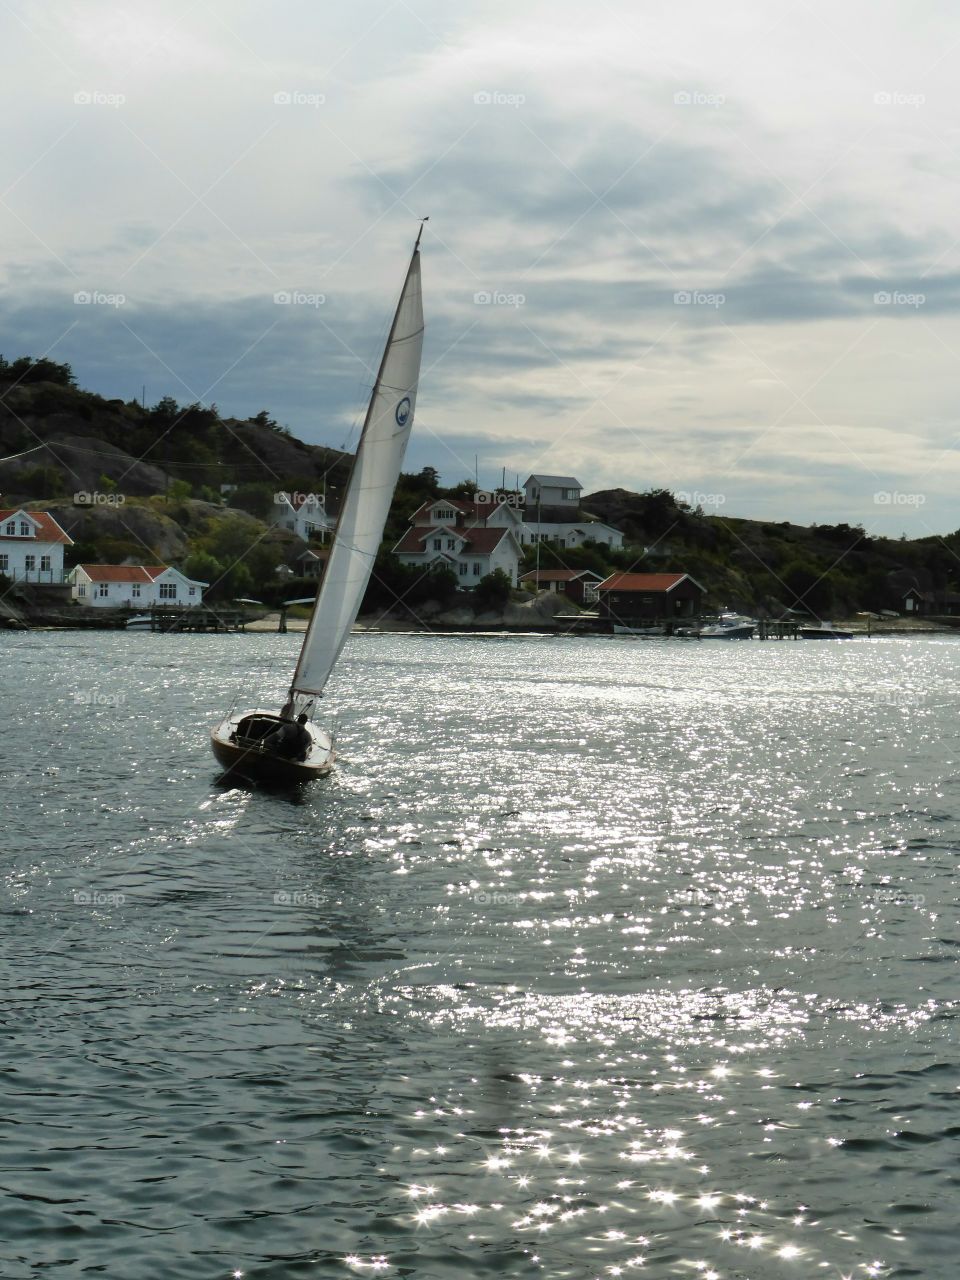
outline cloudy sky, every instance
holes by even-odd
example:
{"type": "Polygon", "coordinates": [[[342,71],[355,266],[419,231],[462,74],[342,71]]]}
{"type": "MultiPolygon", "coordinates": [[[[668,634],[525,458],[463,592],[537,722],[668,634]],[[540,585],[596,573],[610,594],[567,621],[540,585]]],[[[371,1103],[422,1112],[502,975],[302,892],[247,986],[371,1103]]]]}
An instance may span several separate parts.
{"type": "Polygon", "coordinates": [[[268,408],[302,438],[340,446],[354,436],[420,216],[430,214],[423,264],[428,331],[410,470],[431,463],[450,484],[478,470],[481,484],[534,470],[575,473],[587,489],[669,487],[728,515],[863,524],[872,531],[918,536],[959,527],[960,229],[960,17],[946,5],[812,0],[741,3],[530,0],[525,4],[389,0],[105,4],[97,0],[4,0],[0,8],[0,66],[6,91],[0,188],[0,351],[69,360],[81,384],[112,396],[214,401],[225,416],[268,408]]]}

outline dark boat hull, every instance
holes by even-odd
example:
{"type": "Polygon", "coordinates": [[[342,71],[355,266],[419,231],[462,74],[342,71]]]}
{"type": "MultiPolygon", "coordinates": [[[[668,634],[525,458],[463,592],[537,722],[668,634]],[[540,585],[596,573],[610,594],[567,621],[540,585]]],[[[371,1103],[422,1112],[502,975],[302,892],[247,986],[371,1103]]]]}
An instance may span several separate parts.
{"type": "Polygon", "coordinates": [[[331,772],[335,758],[332,740],[327,732],[313,725],[306,726],[312,741],[304,760],[289,759],[269,751],[257,740],[243,736],[239,731],[242,721],[256,720],[280,724],[280,718],[274,713],[257,710],[234,714],[216,726],[211,733],[211,743],[214,755],[227,772],[252,781],[260,781],[276,785],[294,785],[315,780],[331,772]]]}

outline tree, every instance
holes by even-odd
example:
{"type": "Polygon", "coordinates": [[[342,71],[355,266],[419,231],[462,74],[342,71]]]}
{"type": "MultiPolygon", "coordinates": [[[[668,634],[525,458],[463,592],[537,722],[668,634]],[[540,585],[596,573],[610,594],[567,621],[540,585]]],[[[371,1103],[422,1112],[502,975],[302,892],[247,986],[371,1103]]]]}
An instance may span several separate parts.
{"type": "Polygon", "coordinates": [[[481,578],[474,591],[474,597],[478,605],[484,610],[491,610],[503,607],[509,599],[512,587],[510,578],[502,569],[497,569],[481,578]]]}

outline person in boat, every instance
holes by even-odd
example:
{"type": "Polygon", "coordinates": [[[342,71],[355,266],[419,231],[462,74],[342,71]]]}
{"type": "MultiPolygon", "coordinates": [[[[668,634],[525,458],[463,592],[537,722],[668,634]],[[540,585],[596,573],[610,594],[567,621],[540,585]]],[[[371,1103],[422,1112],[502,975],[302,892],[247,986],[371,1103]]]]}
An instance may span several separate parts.
{"type": "Polygon", "coordinates": [[[306,727],[308,716],[302,712],[295,721],[285,719],[278,728],[264,739],[264,747],[272,753],[289,759],[301,761],[305,760],[312,743],[310,734],[306,727]]]}

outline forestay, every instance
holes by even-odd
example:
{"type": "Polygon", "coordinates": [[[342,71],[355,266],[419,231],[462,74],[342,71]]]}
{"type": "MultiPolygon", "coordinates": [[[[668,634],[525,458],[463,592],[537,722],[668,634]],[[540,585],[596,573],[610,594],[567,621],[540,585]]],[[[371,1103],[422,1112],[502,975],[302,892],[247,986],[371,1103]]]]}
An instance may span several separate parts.
{"type": "Polygon", "coordinates": [[[298,695],[320,695],[359,611],[380,544],[413,422],[423,338],[423,320],[419,250],[415,247],[390,332],[364,424],[322,582],[294,676],[291,692],[298,695]]]}

